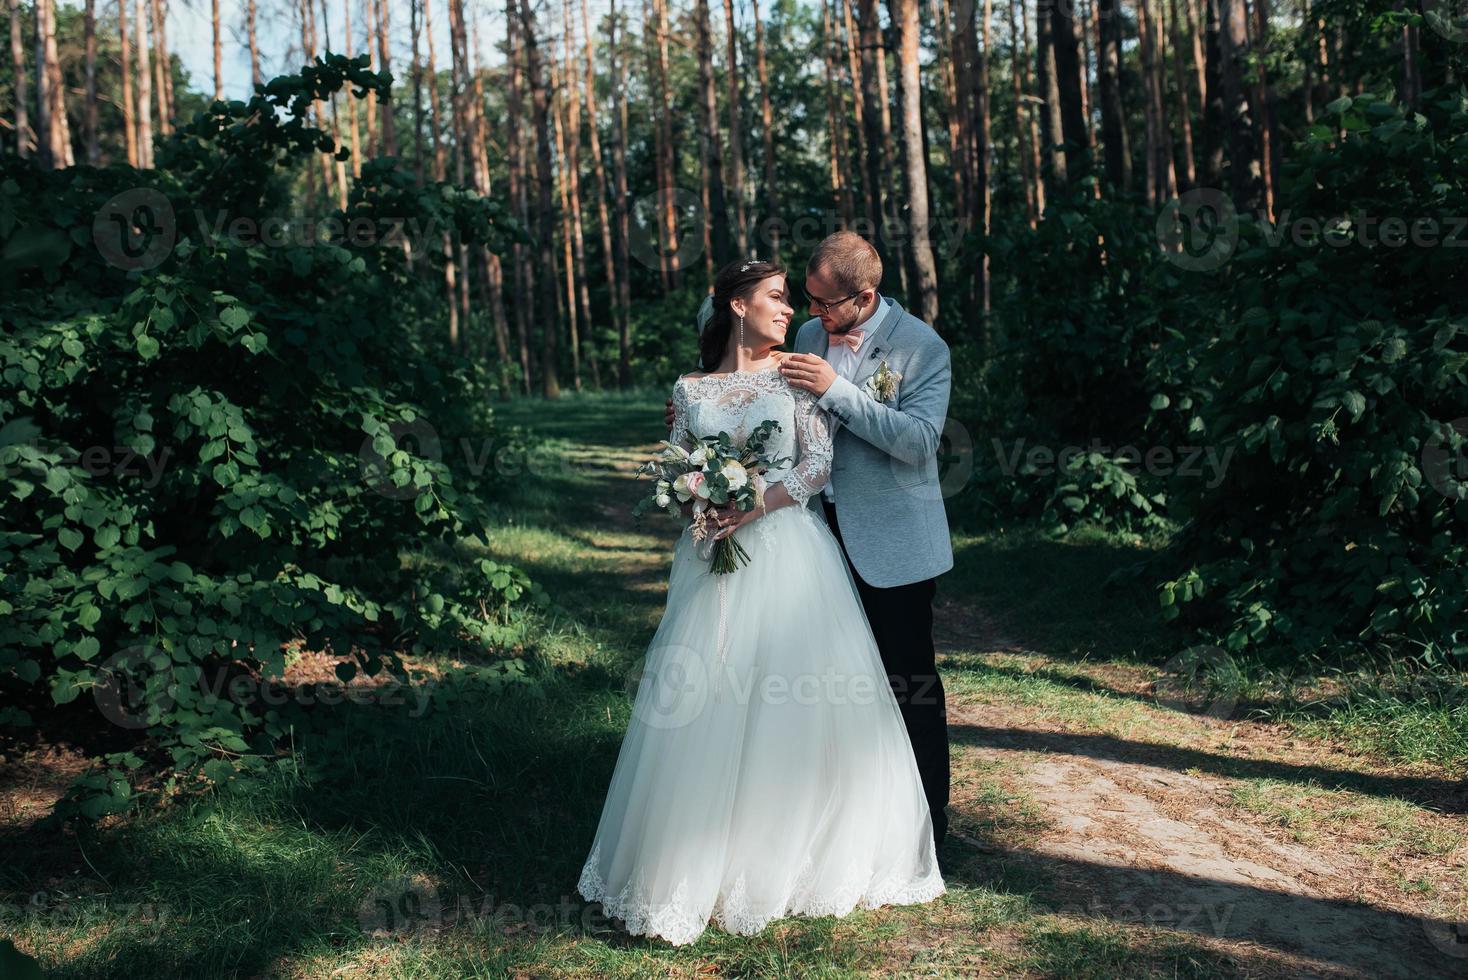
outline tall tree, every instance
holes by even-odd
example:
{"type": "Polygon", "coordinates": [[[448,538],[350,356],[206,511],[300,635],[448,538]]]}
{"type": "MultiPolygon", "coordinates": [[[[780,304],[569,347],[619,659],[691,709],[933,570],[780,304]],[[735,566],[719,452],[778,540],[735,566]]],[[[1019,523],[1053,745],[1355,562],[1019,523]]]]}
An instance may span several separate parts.
{"type": "MultiPolygon", "coordinates": [[[[581,75],[585,92],[586,117],[589,146],[596,186],[595,196],[598,226],[600,234],[605,279],[613,325],[618,335],[619,361],[619,385],[626,383],[621,380],[620,365],[625,347],[630,346],[630,329],[623,324],[624,311],[619,301],[616,271],[607,201],[608,187],[600,139],[598,110],[595,81],[595,65],[591,23],[586,0],[581,0],[580,8],[584,45],[584,66],[581,75]]],[[[624,354],[630,358],[630,350],[624,354]]]]}
{"type": "Polygon", "coordinates": [[[141,167],[140,154],[137,137],[135,102],[133,87],[132,43],[127,26],[127,0],[118,0],[118,20],[122,103],[120,107],[124,131],[128,166],[141,167]]]}
{"type": "MultiPolygon", "coordinates": [[[[759,9],[759,0],[751,0],[752,14],[754,22],[757,78],[760,90],[762,157],[764,177],[764,195],[767,218],[780,216],[780,199],[774,148],[774,124],[765,46],[765,35],[759,9]]],[[[771,239],[770,244],[773,261],[779,261],[781,246],[778,221],[771,225],[771,239]]]]}
{"type": "Polygon", "coordinates": [[[57,169],[74,166],[74,160],[56,37],[56,14],[54,0],[36,0],[34,11],[35,32],[39,160],[44,169],[57,169]]]}
{"type": "Polygon", "coordinates": [[[1131,156],[1121,86],[1121,72],[1122,23],[1119,0],[1098,0],[1098,56],[1097,61],[1105,173],[1108,184],[1116,191],[1124,192],[1131,188],[1131,156]]]}
{"type": "MultiPolygon", "coordinates": [[[[251,86],[263,84],[263,74],[261,66],[257,30],[257,7],[256,0],[247,0],[246,23],[248,48],[251,66],[251,86]]],[[[351,0],[344,0],[344,6],[347,10],[346,17],[345,35],[349,53],[351,49],[350,4],[351,0]]],[[[355,134],[355,122],[352,130],[355,134]]]]}
{"type": "MultiPolygon", "coordinates": [[[[135,43],[137,82],[136,92],[137,106],[137,139],[139,160],[138,165],[147,170],[153,167],[152,124],[151,50],[147,33],[144,0],[134,0],[135,43]]],[[[123,4],[128,0],[120,0],[123,4]]]]}
{"type": "Polygon", "coordinates": [[[215,101],[222,101],[224,97],[222,74],[222,29],[219,0],[211,0],[211,13],[214,97],[215,101]]]}
{"type": "Polygon", "coordinates": [[[157,102],[157,126],[160,136],[167,137],[173,130],[172,121],[175,115],[175,104],[172,83],[172,66],[166,31],[166,10],[164,0],[152,0],[150,5],[152,20],[154,52],[152,63],[154,70],[154,92],[157,102]]]}
{"type": "Polygon", "coordinates": [[[84,140],[87,162],[91,165],[98,165],[100,161],[100,150],[98,132],[97,51],[95,0],[86,0],[84,19],[84,140]]]}
{"type": "MultiPolygon", "coordinates": [[[[16,148],[19,158],[29,158],[36,149],[36,139],[30,125],[28,113],[28,71],[25,56],[20,0],[10,0],[9,7],[10,39],[13,84],[15,97],[14,110],[14,129],[16,136],[16,148]]],[[[123,54],[124,92],[130,95],[130,81],[127,76],[127,49],[124,20],[123,27],[124,37],[122,50],[123,54]]],[[[133,163],[133,155],[129,152],[129,162],[133,163]]],[[[129,140],[129,151],[133,147],[129,140]]],[[[125,109],[124,118],[128,115],[125,109]]]]}
{"type": "Polygon", "coordinates": [[[823,0],[823,59],[825,66],[825,89],[827,105],[827,125],[829,134],[827,142],[831,196],[841,212],[843,222],[848,228],[854,220],[854,203],[852,198],[850,182],[846,173],[847,150],[844,118],[839,108],[840,103],[836,75],[836,39],[834,35],[834,21],[828,0],[823,0]]]}
{"type": "Polygon", "coordinates": [[[626,136],[628,112],[626,97],[626,59],[620,56],[616,0],[610,0],[608,49],[611,60],[610,72],[613,82],[614,105],[612,127],[612,156],[615,187],[614,207],[618,232],[617,238],[618,294],[622,313],[619,340],[619,384],[624,388],[632,385],[630,321],[630,228],[628,205],[628,184],[626,160],[626,136]]]}
{"type": "Polygon", "coordinates": [[[556,282],[556,265],[554,247],[553,187],[548,91],[542,66],[534,19],[528,0],[520,0],[521,25],[526,63],[526,73],[532,97],[532,112],[536,143],[536,163],[538,194],[537,229],[543,295],[542,366],[542,394],[548,398],[558,398],[560,394],[558,371],[558,339],[560,316],[556,282]]]}
{"type": "Polygon", "coordinates": [[[1007,6],[1011,56],[1010,69],[1014,125],[1021,177],[1024,189],[1027,221],[1032,229],[1036,226],[1039,212],[1043,210],[1043,188],[1039,180],[1039,144],[1034,115],[1032,98],[1028,92],[1029,83],[1027,67],[1029,60],[1027,32],[1023,34],[1015,10],[1023,0],[1012,0],[1007,6]]]}
{"type": "MultiPolygon", "coordinates": [[[[521,226],[527,229],[531,227],[529,212],[529,185],[530,173],[523,120],[523,89],[521,28],[517,0],[506,0],[508,85],[507,90],[507,132],[510,143],[507,156],[508,188],[513,211],[521,226]]],[[[517,240],[511,246],[514,271],[515,294],[522,301],[515,304],[518,351],[522,375],[522,390],[528,395],[532,389],[532,363],[530,334],[536,321],[536,279],[529,248],[517,240]]]]}
{"type": "Polygon", "coordinates": [[[938,318],[938,283],[930,220],[926,160],[923,144],[921,94],[919,64],[920,21],[917,0],[887,0],[896,36],[899,89],[899,117],[903,146],[909,221],[908,243],[916,276],[917,305],[922,319],[935,326],[938,318]]]}
{"type": "Polygon", "coordinates": [[[728,88],[728,112],[730,163],[729,186],[735,221],[734,231],[739,255],[749,256],[748,220],[744,191],[744,162],[740,118],[742,102],[739,84],[740,73],[737,54],[737,30],[734,18],[733,0],[724,0],[724,11],[727,30],[726,41],[726,68],[728,88]]]}
{"type": "Polygon", "coordinates": [[[1179,6],[1179,0],[1171,0],[1170,20],[1173,49],[1171,61],[1174,69],[1174,81],[1178,103],[1178,114],[1183,171],[1178,184],[1184,189],[1190,189],[1197,184],[1197,174],[1187,76],[1183,63],[1184,49],[1179,6]]]}
{"type": "Polygon", "coordinates": [[[1043,103],[1040,119],[1041,140],[1045,150],[1044,176],[1047,183],[1053,189],[1069,182],[1066,168],[1067,160],[1063,149],[1064,126],[1053,39],[1054,33],[1054,18],[1041,9],[1037,9],[1035,26],[1036,38],[1036,93],[1043,103]]]}
{"type": "MultiPolygon", "coordinates": [[[[868,220],[873,228],[873,243],[881,256],[886,270],[892,267],[893,251],[889,246],[886,220],[889,195],[887,181],[890,170],[890,115],[886,102],[885,51],[882,40],[877,0],[858,0],[859,6],[863,116],[865,131],[863,168],[868,191],[868,220]]],[[[899,274],[906,278],[899,257],[899,274]]]]}
{"type": "Polygon", "coordinates": [[[1076,181],[1090,169],[1086,163],[1089,135],[1084,106],[1082,74],[1083,67],[1078,40],[1074,0],[1058,0],[1050,3],[1051,42],[1055,76],[1055,89],[1059,98],[1060,132],[1065,144],[1066,172],[1068,181],[1076,181]]]}
{"type": "Polygon", "coordinates": [[[695,0],[695,19],[700,117],[700,146],[707,189],[712,264],[716,267],[732,258],[732,246],[722,167],[722,156],[717,98],[712,62],[712,46],[708,0],[695,0]]]}
{"type": "Polygon", "coordinates": [[[1262,168],[1255,138],[1254,108],[1251,102],[1249,87],[1245,80],[1250,49],[1244,0],[1216,0],[1219,19],[1219,73],[1222,105],[1227,131],[1229,181],[1236,208],[1243,212],[1254,213],[1263,206],[1262,168]]]}
{"type": "MultiPolygon", "coordinates": [[[[391,73],[390,50],[390,0],[378,0],[379,10],[377,21],[377,40],[380,65],[379,72],[391,73]]],[[[381,127],[383,154],[396,157],[397,151],[394,122],[394,111],[390,88],[383,101],[381,127]]]]}
{"type": "Polygon", "coordinates": [[[650,67],[649,73],[655,81],[657,106],[655,133],[660,268],[665,291],[679,289],[682,283],[682,272],[679,252],[676,207],[670,76],[669,35],[667,0],[652,0],[653,15],[648,17],[644,3],[644,21],[655,33],[647,50],[650,67]]]}

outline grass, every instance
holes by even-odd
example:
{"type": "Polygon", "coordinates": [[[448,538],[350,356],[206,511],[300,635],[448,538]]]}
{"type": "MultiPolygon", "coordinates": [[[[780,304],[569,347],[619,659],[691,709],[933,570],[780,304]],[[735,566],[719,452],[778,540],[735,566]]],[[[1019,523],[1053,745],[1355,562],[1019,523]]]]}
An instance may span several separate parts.
{"type": "MultiPolygon", "coordinates": [[[[522,428],[536,449],[515,498],[494,503],[499,525],[487,539],[463,542],[464,550],[515,563],[546,587],[554,602],[526,626],[527,681],[496,692],[459,682],[476,665],[428,661],[438,674],[426,714],[351,702],[324,709],[317,730],[299,733],[294,766],[246,788],[63,834],[32,826],[0,832],[0,922],[21,948],[38,957],[53,978],[362,977],[447,978],[507,977],[1226,976],[1240,973],[1233,959],[1182,933],[1070,916],[1045,868],[1000,854],[959,852],[948,894],[929,905],[779,922],[757,937],[732,937],[712,929],[687,948],[631,938],[610,927],[574,890],[630,712],[630,680],[658,622],[675,527],[655,514],[639,526],[622,519],[637,491],[612,478],[637,459],[626,448],[661,439],[661,392],[513,401],[498,408],[502,423],[522,428]]],[[[956,537],[957,568],[940,585],[940,601],[1000,611],[1020,646],[1006,653],[958,641],[944,659],[954,697],[1026,704],[1076,729],[1124,731],[1167,717],[1137,685],[1176,641],[1155,623],[1145,591],[1096,587],[1111,571],[1145,558],[1146,548],[1083,532],[1064,542],[1018,531],[956,537]]],[[[1020,849],[1045,825],[1040,807],[1025,797],[1015,766],[967,759],[955,772],[956,828],[1020,849]]],[[[1349,806],[1258,782],[1241,791],[1238,804],[1309,831],[1312,811],[1349,806]]],[[[1451,842],[1413,835],[1411,814],[1386,807],[1320,819],[1357,821],[1427,852],[1451,842]]],[[[1374,723],[1361,714],[1317,716],[1298,724],[1363,732],[1374,723]]]]}

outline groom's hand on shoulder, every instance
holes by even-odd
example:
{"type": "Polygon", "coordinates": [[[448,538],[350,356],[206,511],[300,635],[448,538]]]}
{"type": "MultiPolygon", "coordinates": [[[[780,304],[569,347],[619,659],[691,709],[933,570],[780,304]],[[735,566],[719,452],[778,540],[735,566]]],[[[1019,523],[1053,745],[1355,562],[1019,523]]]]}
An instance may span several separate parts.
{"type": "Polygon", "coordinates": [[[674,413],[672,398],[666,399],[664,420],[666,428],[671,431],[674,423],[675,411],[674,413]]]}
{"type": "Polygon", "coordinates": [[[825,359],[813,354],[796,353],[788,355],[782,360],[779,369],[791,385],[811,392],[818,397],[823,396],[837,377],[835,371],[825,359]]]}

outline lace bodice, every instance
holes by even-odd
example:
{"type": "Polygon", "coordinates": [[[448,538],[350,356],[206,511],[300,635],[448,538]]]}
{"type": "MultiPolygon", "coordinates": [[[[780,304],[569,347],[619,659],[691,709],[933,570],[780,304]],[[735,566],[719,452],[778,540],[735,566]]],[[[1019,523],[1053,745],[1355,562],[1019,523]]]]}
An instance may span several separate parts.
{"type": "Polygon", "coordinates": [[[673,389],[674,424],[669,440],[686,448],[693,448],[697,439],[727,431],[736,445],[741,444],[760,423],[771,418],[781,425],[765,445],[769,458],[789,457],[793,462],[770,470],[764,475],[768,484],[783,483],[795,503],[802,505],[829,480],[832,457],[832,435],[828,413],[818,407],[814,394],[791,386],[777,368],[680,378],[673,389]]]}

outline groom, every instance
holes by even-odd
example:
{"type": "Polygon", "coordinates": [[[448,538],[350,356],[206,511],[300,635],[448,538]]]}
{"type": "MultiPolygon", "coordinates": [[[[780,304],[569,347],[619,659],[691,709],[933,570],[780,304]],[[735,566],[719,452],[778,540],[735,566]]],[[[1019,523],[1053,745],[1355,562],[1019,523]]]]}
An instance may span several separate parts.
{"type": "Polygon", "coordinates": [[[794,352],[779,367],[791,385],[814,393],[836,426],[833,467],[826,487],[806,505],[821,510],[846,555],[910,739],[932,816],[935,845],[941,846],[946,835],[950,774],[944,690],[936,669],[932,627],[936,577],[954,566],[936,458],[950,395],[951,372],[948,346],[932,327],[877,292],[883,265],[874,247],[855,233],[842,231],[822,240],[808,263],[805,284],[811,318],[797,330],[794,352]]]}

